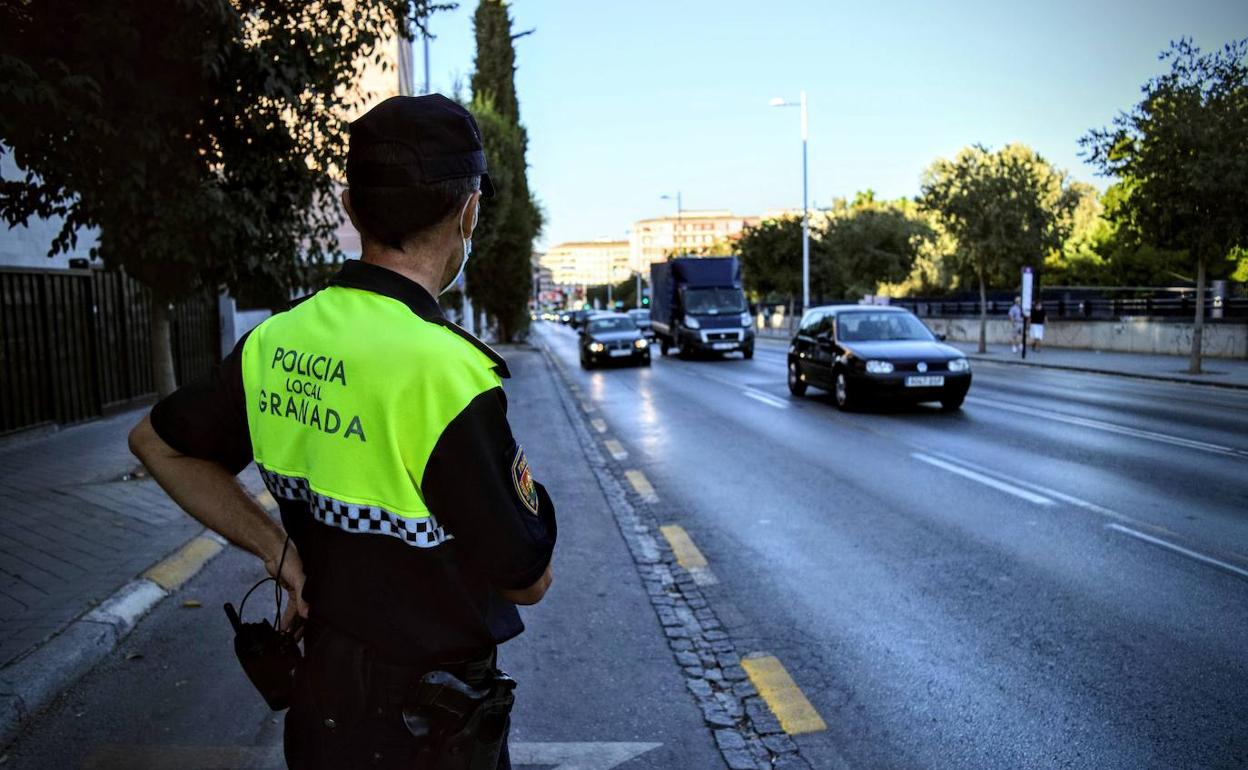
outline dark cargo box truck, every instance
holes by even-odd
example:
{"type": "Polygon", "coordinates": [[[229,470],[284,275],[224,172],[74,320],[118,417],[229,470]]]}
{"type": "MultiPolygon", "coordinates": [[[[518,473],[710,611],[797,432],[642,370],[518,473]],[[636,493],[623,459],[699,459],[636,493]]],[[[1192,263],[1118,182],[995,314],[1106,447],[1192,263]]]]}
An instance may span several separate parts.
{"type": "Polygon", "coordinates": [[[651,265],[651,314],[653,330],[664,356],[673,348],[679,348],[682,353],[724,353],[741,351],[746,359],[752,358],[754,349],[754,329],[742,287],[740,263],[736,257],[717,257],[699,258],[685,257],[651,265]]]}

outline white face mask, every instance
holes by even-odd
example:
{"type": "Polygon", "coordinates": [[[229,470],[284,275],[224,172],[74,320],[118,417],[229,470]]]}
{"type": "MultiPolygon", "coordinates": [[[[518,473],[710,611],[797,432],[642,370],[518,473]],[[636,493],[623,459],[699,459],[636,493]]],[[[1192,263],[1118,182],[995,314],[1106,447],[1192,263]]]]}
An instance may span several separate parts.
{"type": "MultiPolygon", "coordinates": [[[[463,247],[463,258],[456,274],[447,285],[442,288],[439,294],[443,294],[450,290],[459,280],[463,274],[472,250],[472,242],[470,237],[464,232],[463,221],[463,216],[472,198],[469,198],[465,203],[459,218],[459,225],[463,247]]],[[[474,211],[472,227],[476,227],[479,210],[479,205],[474,211]]]]}

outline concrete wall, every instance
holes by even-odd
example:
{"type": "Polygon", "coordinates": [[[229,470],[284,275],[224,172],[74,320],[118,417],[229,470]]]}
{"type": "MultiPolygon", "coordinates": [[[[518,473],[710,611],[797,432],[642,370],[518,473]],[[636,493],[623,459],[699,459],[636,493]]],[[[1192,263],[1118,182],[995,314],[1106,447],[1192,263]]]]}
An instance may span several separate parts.
{"type": "MultiPolygon", "coordinates": [[[[1188,355],[1191,349],[1192,323],[1139,319],[1125,319],[1117,321],[1051,321],[1046,324],[1044,345],[1051,347],[1171,355],[1188,355]]],[[[1205,323],[1202,345],[1204,354],[1211,357],[1241,359],[1248,358],[1248,323],[1205,323]]],[[[924,318],[925,322],[934,332],[947,334],[949,341],[971,342],[978,341],[979,318],[924,318]]],[[[1013,327],[1007,319],[989,319],[987,325],[987,341],[991,344],[1010,344],[1013,327]]]]}

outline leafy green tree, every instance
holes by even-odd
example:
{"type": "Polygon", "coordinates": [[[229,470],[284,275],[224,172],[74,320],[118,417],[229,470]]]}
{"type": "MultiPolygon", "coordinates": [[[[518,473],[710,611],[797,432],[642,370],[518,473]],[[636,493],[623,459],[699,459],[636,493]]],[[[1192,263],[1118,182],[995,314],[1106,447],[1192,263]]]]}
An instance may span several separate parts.
{"type": "Polygon", "coordinates": [[[1170,71],[1149,80],[1142,88],[1143,99],[1129,111],[1118,114],[1111,127],[1091,130],[1081,141],[1090,159],[1102,172],[1128,181],[1129,194],[1124,197],[1116,218],[1144,243],[1188,254],[1196,270],[1196,303],[1189,372],[1201,373],[1206,276],[1211,266],[1220,273],[1229,273],[1235,266],[1229,255],[1248,244],[1248,88],[1248,39],[1232,42],[1213,54],[1205,54],[1189,40],[1181,39],[1159,57],[1170,64],[1170,71]]]}
{"type": "Polygon", "coordinates": [[[903,200],[889,202],[876,200],[873,191],[859,192],[848,208],[829,219],[820,236],[825,258],[838,273],[848,296],[875,294],[880,284],[901,283],[911,274],[922,247],[935,234],[912,202],[903,200]]]}
{"type": "Polygon", "coordinates": [[[978,284],[981,301],[980,353],[986,351],[987,286],[1015,286],[1022,265],[1041,266],[1048,254],[1062,245],[1069,231],[1070,214],[1078,200],[1065,186],[1065,176],[1024,144],[1011,144],[994,153],[980,144],[962,150],[954,160],[938,159],[924,173],[919,205],[939,215],[944,227],[958,241],[953,260],[960,270],[972,272],[978,284]]]}
{"type": "MultiPolygon", "coordinates": [[[[736,246],[741,261],[746,288],[760,299],[778,295],[793,298],[801,295],[802,225],[800,218],[788,217],[760,222],[757,226],[746,228],[736,246]]],[[[816,233],[812,231],[810,243],[811,279],[811,298],[841,296],[844,287],[840,274],[830,263],[816,233]]]]}
{"type": "Polygon", "coordinates": [[[99,242],[91,251],[110,268],[121,268],[153,290],[152,330],[154,379],[162,395],[175,389],[169,333],[168,304],[201,288],[274,286],[280,295],[307,283],[308,270],[339,254],[334,233],[340,219],[333,173],[346,151],[346,125],[340,114],[366,96],[351,87],[364,60],[381,58],[379,44],[410,29],[405,21],[445,7],[420,0],[378,0],[347,5],[290,3],[277,0],[184,0],[158,6],[137,0],[101,3],[44,0],[0,4],[0,137],[25,175],[0,182],[0,214],[12,227],[34,217],[62,217],[65,224],[50,246],[49,256],[71,249],[81,228],[99,228],[99,242]]]}
{"type": "Polygon", "coordinates": [[[542,226],[542,214],[529,189],[527,179],[527,134],[521,125],[514,82],[515,62],[514,39],[523,35],[512,35],[510,14],[504,0],[481,0],[474,15],[477,51],[475,71],[471,79],[474,98],[472,109],[480,126],[490,172],[498,197],[483,201],[478,233],[474,237],[474,255],[467,267],[467,293],[480,308],[495,319],[500,339],[509,341],[528,324],[527,302],[531,292],[531,267],[532,245],[542,226]]]}

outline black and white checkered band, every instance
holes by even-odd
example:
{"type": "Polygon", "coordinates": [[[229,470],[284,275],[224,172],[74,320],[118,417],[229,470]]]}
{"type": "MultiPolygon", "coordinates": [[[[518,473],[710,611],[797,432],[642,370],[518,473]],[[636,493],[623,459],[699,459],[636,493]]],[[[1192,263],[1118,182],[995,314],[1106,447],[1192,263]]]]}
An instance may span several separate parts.
{"type": "Polygon", "coordinates": [[[268,490],[277,499],[306,501],[314,518],[322,523],[353,533],[388,535],[399,539],[409,545],[422,548],[430,548],[454,538],[437,523],[432,514],[418,518],[400,516],[379,507],[347,503],[318,493],[311,489],[306,479],[279,474],[260,467],[260,472],[268,490]]]}

